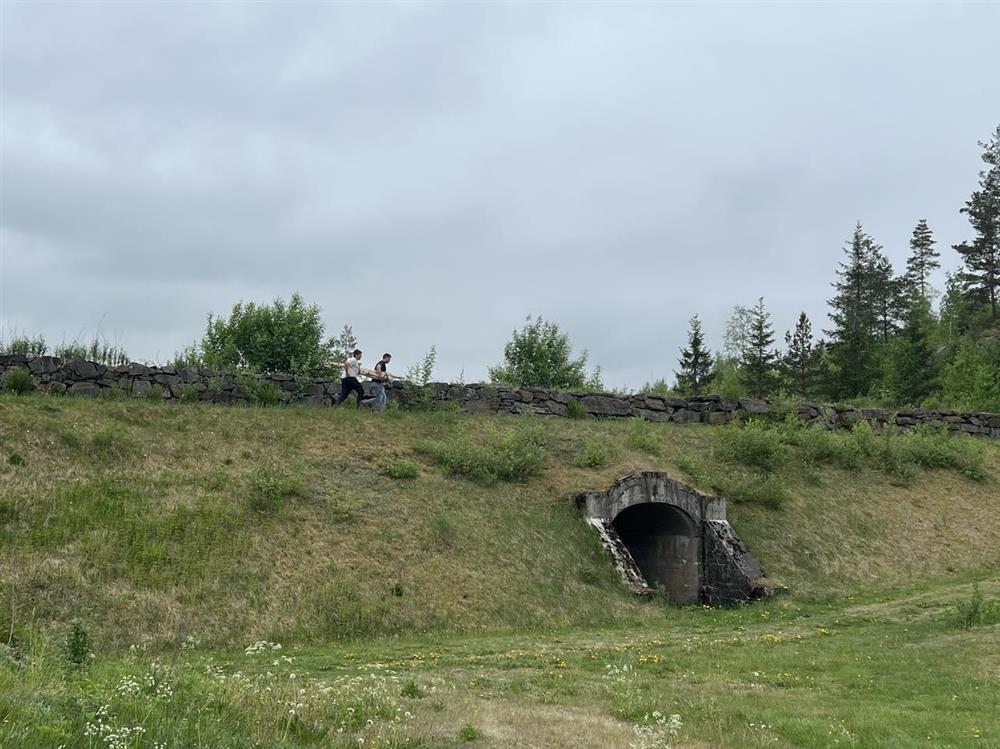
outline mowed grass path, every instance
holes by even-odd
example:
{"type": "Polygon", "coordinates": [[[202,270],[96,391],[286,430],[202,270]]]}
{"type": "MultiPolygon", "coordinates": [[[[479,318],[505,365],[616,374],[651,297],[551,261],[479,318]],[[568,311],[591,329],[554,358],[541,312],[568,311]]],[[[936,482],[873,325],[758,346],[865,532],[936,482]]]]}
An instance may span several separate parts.
{"type": "Polygon", "coordinates": [[[141,740],[129,746],[245,747],[572,747],[603,748],[653,746],[634,732],[655,711],[681,716],[682,729],[668,741],[674,749],[767,747],[1000,748],[1000,624],[960,629],[954,603],[970,596],[972,578],[987,598],[1000,598],[1000,576],[994,574],[930,583],[921,588],[827,605],[801,605],[785,598],[738,610],[668,609],[658,627],[383,639],[324,647],[266,647],[254,654],[178,650],[159,654],[152,669],[150,656],[100,657],[84,673],[64,678],[41,664],[25,667],[18,679],[0,668],[0,736],[8,747],[90,747],[85,725],[102,705],[112,726],[145,726],[141,740]],[[169,695],[144,686],[147,673],[165,674],[169,695]],[[359,684],[351,700],[321,696],[328,685],[346,691],[359,684]],[[625,678],[609,680],[609,667],[618,668],[625,678]]]}

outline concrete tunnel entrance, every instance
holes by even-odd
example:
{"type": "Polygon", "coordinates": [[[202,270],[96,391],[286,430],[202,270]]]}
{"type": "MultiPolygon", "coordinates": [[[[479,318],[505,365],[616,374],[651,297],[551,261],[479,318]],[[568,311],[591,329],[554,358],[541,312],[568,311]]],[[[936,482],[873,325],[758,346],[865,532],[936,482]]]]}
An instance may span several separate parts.
{"type": "Polygon", "coordinates": [[[642,503],[626,508],[615,517],[612,523],[621,540],[631,554],[647,584],[652,587],[663,587],[670,602],[681,604],[698,603],[701,589],[701,563],[702,543],[700,526],[686,512],[677,507],[661,503],[642,503]]]}
{"type": "Polygon", "coordinates": [[[573,494],[573,500],[590,526],[594,528],[624,584],[636,594],[647,595],[651,589],[662,586],[671,602],[680,604],[701,603],[712,605],[746,603],[769,593],[762,568],[726,520],[725,498],[704,494],[671,478],[663,472],[645,471],[622,476],[605,491],[589,489],[573,494]]]}

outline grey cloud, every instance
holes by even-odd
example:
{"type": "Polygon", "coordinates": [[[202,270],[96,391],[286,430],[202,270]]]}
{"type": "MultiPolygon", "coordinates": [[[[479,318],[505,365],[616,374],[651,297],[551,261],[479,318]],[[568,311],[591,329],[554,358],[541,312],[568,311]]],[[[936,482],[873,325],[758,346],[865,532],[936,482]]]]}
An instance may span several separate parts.
{"type": "Polygon", "coordinates": [[[225,312],[238,298],[265,301],[298,290],[321,305],[332,330],[349,321],[369,349],[392,349],[399,362],[411,362],[436,342],[442,377],[482,378],[511,331],[530,313],[558,320],[616,386],[670,374],[690,316],[699,311],[716,346],[731,305],[765,296],[780,334],[803,308],[821,329],[834,268],[856,220],[861,219],[901,268],[913,224],[926,216],[950,265],[948,246],[969,234],[959,210],[979,169],[976,143],[1000,121],[1000,98],[990,94],[1000,59],[994,40],[1000,7],[986,4],[715,4],[622,4],[20,3],[0,3],[0,327],[42,332],[51,338],[117,331],[134,356],[164,359],[201,333],[206,312],[225,312]]]}

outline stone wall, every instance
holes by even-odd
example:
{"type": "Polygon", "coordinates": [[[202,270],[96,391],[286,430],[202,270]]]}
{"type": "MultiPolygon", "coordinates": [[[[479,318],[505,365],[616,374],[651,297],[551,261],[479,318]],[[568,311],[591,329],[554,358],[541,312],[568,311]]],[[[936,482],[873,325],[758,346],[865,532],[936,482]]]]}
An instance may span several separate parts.
{"type": "MultiPolygon", "coordinates": [[[[38,390],[53,393],[186,399],[226,403],[255,401],[261,385],[268,386],[279,402],[323,406],[330,406],[340,391],[340,379],[302,381],[280,373],[249,376],[187,368],[151,367],[135,363],[112,368],[86,361],[68,361],[46,356],[33,358],[0,355],[0,375],[14,366],[27,367],[38,390]]],[[[699,422],[718,426],[745,415],[778,413],[781,409],[763,400],[731,399],[718,396],[673,397],[562,392],[531,388],[512,389],[493,385],[432,383],[425,393],[433,404],[453,403],[469,413],[568,415],[572,401],[591,417],[638,418],[666,422],[699,422]]],[[[890,424],[904,429],[924,423],[974,435],[1000,438],[1000,414],[911,409],[901,410],[867,409],[800,402],[793,410],[802,421],[831,428],[848,428],[863,419],[879,428],[890,424]]],[[[396,382],[387,388],[389,398],[405,404],[413,394],[396,382]]]]}

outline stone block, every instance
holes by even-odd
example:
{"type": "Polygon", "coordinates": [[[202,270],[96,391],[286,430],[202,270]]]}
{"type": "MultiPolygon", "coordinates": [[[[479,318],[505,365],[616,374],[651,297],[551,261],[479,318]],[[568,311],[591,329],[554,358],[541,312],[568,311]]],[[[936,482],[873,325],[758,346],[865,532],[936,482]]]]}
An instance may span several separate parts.
{"type": "Polygon", "coordinates": [[[712,411],[706,415],[705,422],[711,425],[723,425],[729,422],[731,415],[729,412],[723,411],[712,411]]]}
{"type": "Polygon", "coordinates": [[[769,413],[771,410],[770,406],[767,401],[749,398],[741,398],[739,401],[739,406],[741,410],[751,414],[762,414],[769,413]]]}
{"type": "Polygon", "coordinates": [[[88,361],[80,360],[76,360],[67,364],[66,368],[69,374],[75,379],[96,379],[102,374],[101,370],[105,368],[88,361]]]}
{"type": "Polygon", "coordinates": [[[631,405],[621,399],[604,395],[587,395],[580,399],[581,403],[590,414],[597,416],[615,416],[619,417],[632,415],[633,409],[631,405]]]}
{"type": "Polygon", "coordinates": [[[70,385],[67,392],[71,395],[92,396],[100,395],[101,389],[96,383],[90,382],[77,382],[70,385]]]}
{"type": "Polygon", "coordinates": [[[58,370],[62,366],[62,361],[59,357],[45,356],[40,356],[31,360],[28,364],[29,372],[34,375],[50,374],[58,370]]]}

